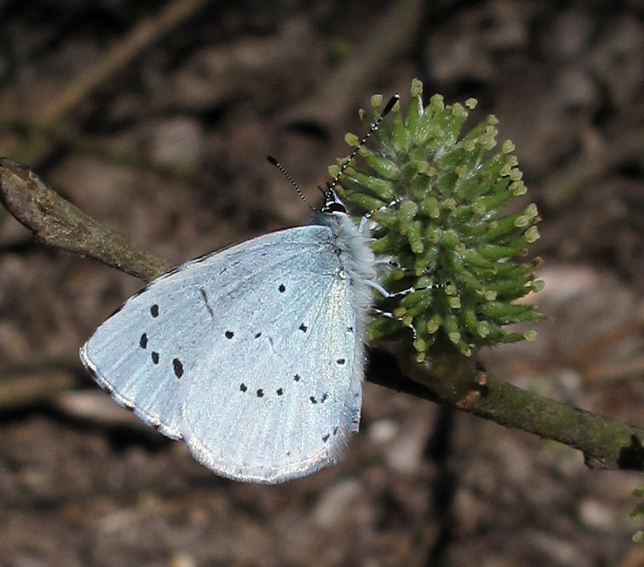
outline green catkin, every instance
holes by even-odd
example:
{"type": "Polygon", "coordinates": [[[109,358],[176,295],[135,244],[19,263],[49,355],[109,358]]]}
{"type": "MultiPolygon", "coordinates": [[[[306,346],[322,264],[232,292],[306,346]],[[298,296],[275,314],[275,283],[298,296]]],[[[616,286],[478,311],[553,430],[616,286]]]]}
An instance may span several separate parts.
{"type": "MultiPolygon", "coordinates": [[[[411,89],[411,100],[406,111],[397,103],[372,137],[374,143],[359,152],[362,159],[351,165],[341,177],[339,190],[345,203],[354,215],[368,214],[372,228],[374,253],[391,260],[392,267],[383,273],[379,283],[392,293],[412,288],[414,292],[376,300],[376,307],[391,316],[378,316],[369,324],[368,335],[373,342],[401,335],[411,337],[418,361],[451,347],[467,357],[483,346],[534,339],[534,331],[519,333],[506,330],[505,326],[542,318],[533,306],[516,302],[524,296],[541,288],[544,283],[534,277],[538,261],[520,264],[515,261],[528,255],[528,248],[539,236],[536,226],[540,219],[534,203],[519,212],[508,214],[501,209],[526,192],[512,142],[506,141],[497,149],[496,117],[490,116],[463,135],[462,130],[476,101],[470,98],[463,104],[446,105],[441,95],[434,95],[426,106],[422,100],[423,83],[414,79],[411,89]]],[[[382,96],[372,97],[374,116],[379,116],[382,96]]],[[[347,140],[354,148],[359,139],[349,134],[347,140]]],[[[338,171],[338,165],[329,169],[334,176],[338,171]]]]}

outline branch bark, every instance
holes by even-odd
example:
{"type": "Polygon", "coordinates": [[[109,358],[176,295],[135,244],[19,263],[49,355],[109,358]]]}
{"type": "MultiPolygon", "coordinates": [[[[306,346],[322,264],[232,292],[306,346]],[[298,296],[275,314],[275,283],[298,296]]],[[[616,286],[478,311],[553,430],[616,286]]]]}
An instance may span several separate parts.
{"type": "Polygon", "coordinates": [[[90,257],[146,281],[150,281],[172,268],[171,264],[141,249],[117,233],[108,229],[81,211],[50,188],[29,168],[8,158],[0,158],[0,201],[15,218],[33,233],[36,241],[48,246],[60,248],[79,255],[90,257]]]}
{"type": "MultiPolygon", "coordinates": [[[[371,382],[424,399],[446,404],[502,425],[533,433],[543,438],[558,441],[583,452],[586,465],[594,469],[644,470],[644,430],[606,417],[560,403],[517,388],[489,374],[470,359],[458,356],[435,357],[422,364],[416,363],[408,352],[397,352],[380,348],[370,350],[367,378],[371,382]]],[[[95,259],[148,282],[172,268],[169,263],[137,247],[121,236],[103,226],[54,192],[30,169],[7,158],[0,158],[0,200],[13,216],[31,231],[38,242],[95,259]]]]}

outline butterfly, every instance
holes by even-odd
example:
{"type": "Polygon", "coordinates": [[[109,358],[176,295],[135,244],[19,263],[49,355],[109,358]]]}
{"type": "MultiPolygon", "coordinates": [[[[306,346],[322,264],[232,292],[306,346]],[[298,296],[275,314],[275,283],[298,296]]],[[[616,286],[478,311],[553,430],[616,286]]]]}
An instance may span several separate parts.
{"type": "MultiPolygon", "coordinates": [[[[155,280],[125,302],[112,316],[102,323],[80,351],[80,359],[96,380],[117,402],[171,439],[184,439],[194,457],[217,474],[240,481],[272,484],[301,477],[337,461],[351,433],[359,431],[365,358],[364,337],[377,276],[366,223],[356,226],[334,189],[342,172],[358,151],[357,147],[335,178],[323,191],[324,202],[310,224],[266,234],[186,263],[155,280]]],[[[362,141],[361,146],[399,99],[394,95],[362,141]]],[[[268,159],[284,172],[277,160],[268,159]]]]}

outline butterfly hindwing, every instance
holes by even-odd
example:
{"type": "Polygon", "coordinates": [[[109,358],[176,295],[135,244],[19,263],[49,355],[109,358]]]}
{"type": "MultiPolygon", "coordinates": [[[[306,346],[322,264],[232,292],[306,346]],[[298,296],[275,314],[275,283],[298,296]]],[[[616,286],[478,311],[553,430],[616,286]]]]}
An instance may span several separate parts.
{"type": "Polygon", "coordinates": [[[331,246],[312,252],[318,257],[316,266],[320,266],[320,254],[327,255],[328,269],[310,271],[311,261],[304,252],[288,261],[293,271],[260,272],[254,279],[252,288],[261,293],[261,301],[251,293],[236,298],[234,311],[226,315],[224,326],[218,329],[204,364],[195,372],[183,408],[186,440],[199,460],[224,475],[265,482],[302,475],[335,460],[358,414],[348,412],[345,403],[350,392],[353,373],[362,376],[362,370],[350,284],[337,276],[338,261],[331,246]]]}

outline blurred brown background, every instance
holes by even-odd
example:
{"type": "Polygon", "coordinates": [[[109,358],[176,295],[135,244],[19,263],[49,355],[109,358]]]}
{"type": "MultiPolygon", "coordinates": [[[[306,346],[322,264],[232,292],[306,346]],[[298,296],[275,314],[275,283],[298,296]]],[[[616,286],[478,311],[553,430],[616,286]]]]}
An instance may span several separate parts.
{"type": "MultiPolygon", "coordinates": [[[[500,140],[513,139],[529,191],[526,199],[538,203],[543,219],[534,253],[543,256],[546,287],[538,303],[550,319],[537,325],[537,343],[510,346],[482,355],[489,368],[524,388],[641,426],[644,420],[641,292],[644,288],[644,1],[335,1],[329,0],[260,2],[77,0],[0,1],[0,154],[27,163],[79,208],[175,264],[264,232],[304,222],[308,209],[264,157],[275,154],[313,199],[334,158],[348,154],[342,134],[365,131],[356,114],[373,93],[400,93],[406,106],[412,77],[423,79],[427,96],[439,91],[449,104],[475,96],[480,102],[468,125],[493,112],[499,119],[500,140]]],[[[362,424],[340,466],[276,487],[245,485],[218,478],[192,460],[183,444],[169,442],[118,407],[83,373],[76,353],[83,340],[142,283],[97,263],[33,244],[29,233],[0,209],[0,566],[355,566],[644,566],[644,550],[629,539],[641,525],[629,519],[640,475],[587,471],[578,452],[367,383],[362,424]]]]}

